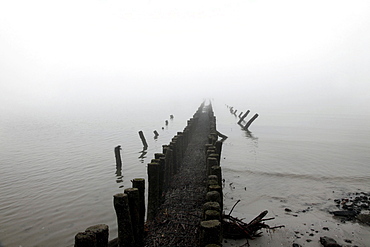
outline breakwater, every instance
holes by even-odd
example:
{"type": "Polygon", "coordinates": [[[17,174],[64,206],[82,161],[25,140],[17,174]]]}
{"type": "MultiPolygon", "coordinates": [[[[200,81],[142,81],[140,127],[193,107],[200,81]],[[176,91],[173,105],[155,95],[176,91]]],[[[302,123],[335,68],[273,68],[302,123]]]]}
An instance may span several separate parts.
{"type": "Polygon", "coordinates": [[[132,180],[132,188],[125,189],[122,193],[114,195],[113,203],[117,214],[118,238],[108,242],[109,227],[105,225],[98,225],[87,228],[86,231],[78,233],[75,237],[75,247],[90,246],[205,246],[209,245],[216,246],[221,245],[222,238],[221,219],[223,202],[222,195],[220,158],[222,146],[222,142],[218,140],[218,136],[216,128],[216,120],[211,104],[207,105],[203,102],[189,121],[182,132],[178,132],[168,145],[163,145],[162,153],[156,153],[147,167],[148,177],[148,193],[147,205],[145,205],[145,179],[137,178],[132,180]]]}

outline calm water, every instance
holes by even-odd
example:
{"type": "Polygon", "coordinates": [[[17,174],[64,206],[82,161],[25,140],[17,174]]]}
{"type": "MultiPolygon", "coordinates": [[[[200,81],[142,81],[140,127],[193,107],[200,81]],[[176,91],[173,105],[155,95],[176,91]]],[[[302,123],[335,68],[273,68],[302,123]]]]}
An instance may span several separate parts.
{"type": "MultiPolygon", "coordinates": [[[[92,225],[102,223],[110,226],[110,238],[116,237],[117,233],[115,214],[112,203],[113,195],[130,186],[130,180],[136,177],[146,177],[146,165],[156,152],[160,152],[162,144],[167,144],[177,131],[182,130],[201,102],[155,102],[155,111],[153,111],[153,102],[138,102],[134,108],[105,109],[93,114],[84,112],[75,115],[55,113],[45,114],[17,114],[0,119],[0,161],[2,169],[0,175],[0,246],[73,246],[74,235],[92,225]],[[117,177],[113,149],[117,145],[122,145],[123,175],[117,177]],[[147,153],[142,154],[142,146],[138,134],[138,130],[143,130],[149,145],[147,153]],[[163,125],[171,113],[176,117],[167,126],[163,125]],[[154,139],[153,130],[159,131],[159,139],[154,139]]],[[[347,192],[365,191],[370,192],[370,145],[369,116],[319,115],[264,113],[251,125],[251,136],[237,126],[237,118],[229,112],[224,102],[213,102],[219,131],[230,137],[224,142],[222,162],[225,184],[225,206],[228,211],[237,199],[241,200],[234,212],[237,216],[250,218],[267,208],[277,224],[291,225],[284,234],[280,231],[255,242],[255,246],[263,246],[279,239],[292,240],[293,226],[305,228],[296,222],[310,219],[312,224],[326,220],[333,221],[327,211],[332,205],[330,200],[347,192]],[[308,216],[292,217],[284,213],[285,206],[299,211],[311,206],[308,216]]],[[[368,228],[356,224],[352,240],[360,245],[370,241],[368,228]]],[[[311,246],[320,246],[315,242],[311,246]]]]}

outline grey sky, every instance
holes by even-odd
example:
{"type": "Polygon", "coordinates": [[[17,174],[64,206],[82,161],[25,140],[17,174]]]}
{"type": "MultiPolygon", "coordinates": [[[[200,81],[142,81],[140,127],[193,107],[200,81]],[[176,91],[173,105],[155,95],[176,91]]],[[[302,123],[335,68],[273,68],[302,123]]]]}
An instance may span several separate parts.
{"type": "Polygon", "coordinates": [[[370,2],[366,0],[350,1],[296,1],[258,1],[171,1],[30,1],[0,1],[0,110],[13,110],[11,108],[49,105],[53,106],[65,102],[72,104],[118,99],[122,96],[121,91],[127,92],[125,97],[135,97],[137,90],[145,87],[147,96],[173,89],[179,90],[182,97],[209,96],[219,97],[227,95],[241,104],[245,95],[258,104],[267,108],[271,105],[285,107],[294,104],[305,106],[315,112],[319,105],[329,111],[342,109],[347,107],[346,111],[365,111],[370,103],[369,95],[370,83],[370,2]],[[200,89],[198,93],[192,94],[194,86],[200,89]]]}

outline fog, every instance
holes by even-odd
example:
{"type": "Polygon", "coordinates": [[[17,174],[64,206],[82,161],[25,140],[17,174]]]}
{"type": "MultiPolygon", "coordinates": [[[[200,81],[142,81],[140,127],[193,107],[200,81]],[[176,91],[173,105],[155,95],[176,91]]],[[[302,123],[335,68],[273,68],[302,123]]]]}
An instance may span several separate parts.
{"type": "Polygon", "coordinates": [[[230,1],[122,1],[83,1],[0,1],[0,111],[7,114],[45,110],[72,110],[80,107],[101,108],[117,105],[129,105],[132,100],[153,100],[157,98],[199,101],[204,98],[222,99],[226,103],[240,107],[249,107],[256,110],[325,113],[340,112],[344,114],[369,114],[370,96],[370,2],[366,0],[349,1],[272,1],[268,0],[230,1]]]}

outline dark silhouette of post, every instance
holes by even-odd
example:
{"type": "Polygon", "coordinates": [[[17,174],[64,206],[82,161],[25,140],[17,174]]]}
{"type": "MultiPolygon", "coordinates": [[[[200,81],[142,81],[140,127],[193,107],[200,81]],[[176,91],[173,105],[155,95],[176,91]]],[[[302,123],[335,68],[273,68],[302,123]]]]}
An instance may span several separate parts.
{"type": "Polygon", "coordinates": [[[243,120],[244,122],[245,117],[249,114],[250,110],[247,110],[239,120],[238,123],[239,125],[243,120]]]}
{"type": "Polygon", "coordinates": [[[114,206],[116,213],[117,217],[118,233],[118,247],[133,246],[135,245],[135,243],[132,225],[131,216],[130,212],[129,207],[128,195],[123,193],[119,193],[114,195],[114,206]]]}
{"type": "Polygon", "coordinates": [[[136,178],[132,180],[132,186],[133,188],[137,188],[139,191],[139,230],[141,235],[143,236],[144,234],[145,213],[145,179],[141,178],[136,178]]]}
{"type": "Polygon", "coordinates": [[[247,123],[244,127],[245,130],[248,130],[249,127],[252,123],[259,115],[256,113],[247,123]]]}
{"type": "Polygon", "coordinates": [[[121,148],[122,149],[120,145],[119,145],[114,148],[115,156],[116,161],[117,169],[121,167],[122,166],[122,162],[120,152],[121,148]]]}
{"type": "Polygon", "coordinates": [[[143,144],[144,150],[146,150],[148,146],[148,145],[144,136],[143,132],[141,131],[139,131],[139,135],[143,144]]]}
{"type": "Polygon", "coordinates": [[[153,131],[154,135],[154,137],[156,140],[159,135],[159,133],[155,130],[153,131]]]}

